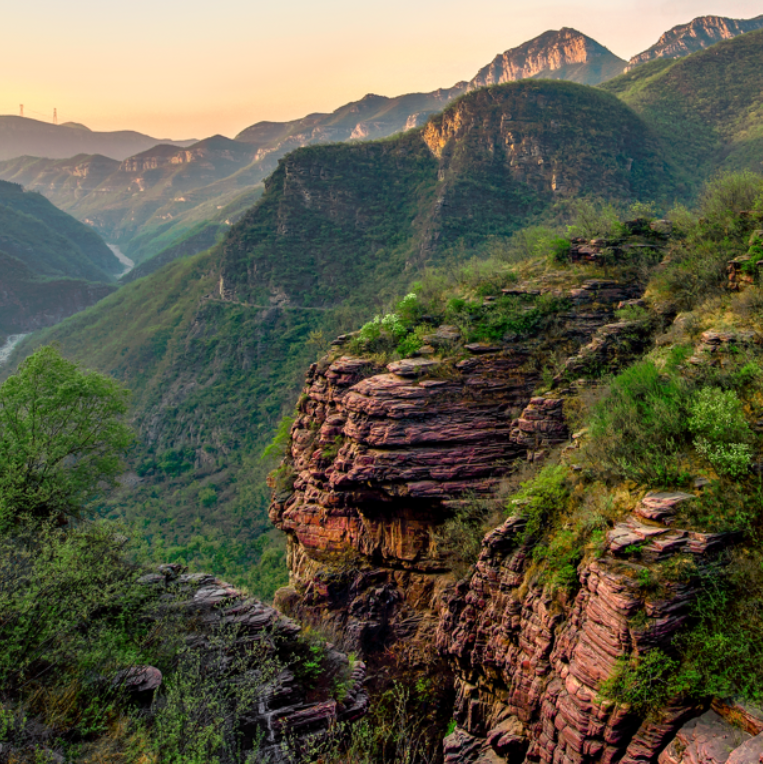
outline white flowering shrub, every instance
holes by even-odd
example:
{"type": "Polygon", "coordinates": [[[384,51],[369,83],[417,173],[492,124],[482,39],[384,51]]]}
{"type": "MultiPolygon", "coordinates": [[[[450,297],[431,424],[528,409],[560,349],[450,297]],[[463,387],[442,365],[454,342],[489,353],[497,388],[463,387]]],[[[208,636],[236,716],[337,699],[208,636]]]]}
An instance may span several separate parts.
{"type": "Polygon", "coordinates": [[[733,390],[723,391],[717,388],[706,387],[696,393],[690,407],[689,428],[695,437],[694,444],[698,452],[708,459],[718,473],[738,478],[748,470],[752,456],[752,447],[748,444],[752,434],[744,414],[742,403],[733,390]]]}

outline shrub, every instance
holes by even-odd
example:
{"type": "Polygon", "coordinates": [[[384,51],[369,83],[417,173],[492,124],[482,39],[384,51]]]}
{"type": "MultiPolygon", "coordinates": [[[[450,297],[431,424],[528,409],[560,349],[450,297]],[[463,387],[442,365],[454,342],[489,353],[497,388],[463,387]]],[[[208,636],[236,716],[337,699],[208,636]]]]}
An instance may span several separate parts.
{"type": "Polygon", "coordinates": [[[557,237],[549,242],[548,247],[549,248],[551,261],[558,264],[563,264],[569,262],[571,245],[569,240],[561,237],[557,237]]]}
{"type": "Polygon", "coordinates": [[[287,452],[290,438],[291,428],[297,417],[293,415],[286,415],[281,418],[277,427],[276,432],[268,446],[263,450],[262,457],[264,459],[271,457],[283,458],[287,452]]]}
{"type": "Polygon", "coordinates": [[[600,695],[615,702],[628,704],[636,714],[644,716],[663,707],[680,691],[681,687],[676,678],[679,661],[658,648],[650,651],[643,655],[620,659],[612,676],[602,684],[600,695]]]}
{"type": "Polygon", "coordinates": [[[500,249],[496,247],[493,255],[504,262],[519,262],[533,258],[547,255],[551,250],[554,242],[558,237],[550,229],[540,226],[531,226],[523,229],[513,234],[504,247],[500,249]]]}
{"type": "Polygon", "coordinates": [[[159,760],[168,764],[209,764],[238,761],[255,763],[257,759],[258,740],[256,734],[244,758],[245,741],[240,722],[253,707],[265,688],[275,680],[281,668],[276,658],[260,643],[246,643],[233,628],[208,636],[204,650],[187,647],[180,654],[177,667],[165,683],[153,706],[153,721],[147,732],[148,748],[159,756],[159,760]]]}
{"type": "Polygon", "coordinates": [[[734,390],[723,391],[717,388],[705,387],[696,393],[690,405],[689,429],[695,435],[694,444],[698,452],[710,461],[718,473],[737,477],[748,471],[753,449],[746,442],[751,438],[751,431],[744,415],[742,404],[734,390]]]}
{"type": "Polygon", "coordinates": [[[203,507],[208,508],[214,506],[217,502],[217,490],[212,486],[204,486],[199,492],[199,501],[203,507]]]}
{"type": "Polygon", "coordinates": [[[740,550],[733,555],[725,571],[715,566],[701,570],[700,591],[692,610],[693,625],[677,636],[674,642],[682,658],[681,678],[679,683],[687,686],[694,697],[727,697],[740,696],[751,703],[763,702],[763,640],[759,637],[763,632],[763,559],[758,549],[740,550]]]}
{"type": "Polygon", "coordinates": [[[614,379],[607,395],[594,409],[590,428],[591,434],[587,447],[593,469],[607,471],[618,477],[644,482],[671,484],[680,484],[685,478],[676,464],[676,457],[686,439],[686,408],[689,394],[683,381],[671,375],[662,376],[652,360],[644,360],[635,364],[614,379]]]}
{"type": "Polygon", "coordinates": [[[522,536],[523,541],[537,540],[540,536],[545,524],[549,517],[563,509],[569,497],[569,488],[567,484],[567,468],[562,465],[546,465],[535,478],[522,484],[519,490],[510,501],[509,509],[516,508],[527,521],[522,536]]]}
{"type": "Polygon", "coordinates": [[[492,504],[475,496],[466,496],[455,510],[453,516],[446,520],[436,534],[436,538],[438,553],[449,560],[454,571],[459,575],[464,575],[470,566],[476,562],[481,550],[481,542],[487,530],[486,526],[492,504]]]}
{"type": "Polygon", "coordinates": [[[573,221],[568,230],[568,236],[573,237],[580,237],[590,240],[596,238],[617,238],[622,235],[622,228],[617,211],[613,205],[581,199],[576,201],[573,207],[573,221]]]}
{"type": "Polygon", "coordinates": [[[750,227],[749,221],[743,220],[740,213],[753,210],[761,205],[760,200],[763,194],[763,177],[748,171],[743,172],[725,173],[720,175],[706,185],[699,207],[703,228],[708,235],[718,238],[730,235],[737,235],[750,227]]]}

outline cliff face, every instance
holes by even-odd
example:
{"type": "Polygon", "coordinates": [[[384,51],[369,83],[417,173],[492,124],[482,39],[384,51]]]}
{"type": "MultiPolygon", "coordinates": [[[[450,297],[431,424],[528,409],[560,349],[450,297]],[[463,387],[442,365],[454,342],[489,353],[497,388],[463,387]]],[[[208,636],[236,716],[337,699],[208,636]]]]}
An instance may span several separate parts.
{"type": "MultiPolygon", "coordinates": [[[[417,662],[428,662],[443,591],[452,583],[451,563],[437,546],[440,529],[467,497],[489,496],[517,459],[534,458],[569,436],[559,398],[533,398],[541,363],[555,351],[575,357],[606,329],[613,335],[612,312],[621,301],[638,296],[638,286],[590,280],[568,291],[546,287],[510,290],[515,299],[538,299],[541,293],[570,305],[525,338],[508,333],[500,343],[468,343],[453,326],[443,325],[428,339],[437,350],[435,360],[425,357],[392,362],[385,368],[362,358],[336,354],[311,368],[291,433],[290,453],[274,479],[274,498],[270,514],[275,525],[287,533],[291,589],[279,592],[276,602],[289,613],[342,634],[352,648],[378,661],[385,650],[406,649],[417,662]]],[[[604,363],[613,361],[612,345],[600,357],[604,363]]]]}
{"type": "Polygon", "coordinates": [[[643,544],[647,561],[665,563],[679,555],[691,555],[703,566],[733,540],[728,535],[688,532],[669,525],[680,503],[694,499],[693,494],[648,492],[629,518],[609,530],[605,554],[578,571],[579,592],[562,603],[541,586],[532,585],[525,591],[529,554],[520,541],[525,520],[514,516],[486,537],[474,575],[457,586],[446,602],[438,629],[438,646],[450,657],[457,674],[458,697],[455,716],[461,727],[444,745],[452,762],[470,762],[492,750],[498,761],[514,761],[518,755],[540,762],[620,762],[627,764],[654,760],[685,721],[697,712],[696,707],[676,702],[656,721],[645,719],[623,707],[598,701],[600,689],[624,658],[669,644],[677,629],[686,621],[695,591],[690,582],[671,583],[657,595],[646,591],[638,576],[649,567],[628,559],[631,545],[643,544]]]}
{"type": "Polygon", "coordinates": [[[674,59],[684,57],[717,43],[763,27],[763,15],[746,21],[716,16],[704,16],[696,18],[688,24],[676,26],[662,35],[657,43],[645,51],[632,58],[628,63],[626,71],[629,71],[639,65],[655,59],[663,58],[674,59]]]}
{"type": "Polygon", "coordinates": [[[594,40],[573,29],[563,28],[557,31],[549,31],[518,47],[509,50],[499,55],[488,65],[480,70],[468,85],[469,90],[496,84],[536,77],[568,80],[589,85],[597,85],[622,73],[627,63],[594,40]]]}
{"type": "MultiPolygon", "coordinates": [[[[564,301],[540,325],[490,341],[470,342],[455,325],[439,325],[413,357],[387,363],[345,352],[359,341],[346,335],[335,340],[336,352],[310,368],[284,462],[272,478],[271,520],[289,536],[290,586],[276,593],[276,606],[337,636],[366,659],[377,677],[393,655],[401,665],[454,678],[456,727],[444,741],[444,764],[715,764],[757,762],[763,752],[763,713],[749,705],[687,694],[674,684],[655,712],[612,698],[607,687],[625,666],[639,665],[651,655],[668,656],[681,629],[694,622],[707,577],[727,566],[744,534],[729,527],[698,531],[691,514],[709,480],[695,480],[691,491],[648,490],[624,483],[618,508],[601,521],[595,546],[574,559],[561,586],[541,573],[552,543],[527,533],[533,517],[526,496],[513,500],[518,510],[484,537],[476,561],[459,582],[442,528],[468,503],[490,495],[519,462],[541,463],[557,446],[567,475],[588,469],[576,457],[588,431],[571,434],[568,416],[579,408],[592,379],[643,354],[663,316],[650,315],[634,270],[622,280],[582,279],[588,266],[632,258],[638,249],[651,249],[650,262],[656,263],[673,227],[666,221],[625,223],[632,234],[617,242],[573,240],[568,256],[576,274],[543,273],[488,297],[471,311],[482,318],[504,298],[564,301]],[[535,394],[541,378],[538,363],[556,352],[560,371],[542,395],[535,394]],[[617,306],[636,318],[612,320],[617,306]]],[[[688,364],[701,367],[743,337],[706,331],[688,364]]],[[[565,499],[557,497],[557,518],[562,536],[575,524],[565,499]]],[[[605,488],[588,477],[571,488],[582,496],[605,488]]],[[[551,562],[545,570],[558,575],[564,563],[551,562]]],[[[591,505],[585,505],[586,522],[595,516],[591,505]]]]}

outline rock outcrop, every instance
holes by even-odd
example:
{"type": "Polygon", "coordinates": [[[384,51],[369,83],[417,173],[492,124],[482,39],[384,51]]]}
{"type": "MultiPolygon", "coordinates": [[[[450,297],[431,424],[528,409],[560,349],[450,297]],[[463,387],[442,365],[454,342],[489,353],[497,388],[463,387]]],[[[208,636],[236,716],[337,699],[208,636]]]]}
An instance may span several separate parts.
{"type": "Polygon", "coordinates": [[[549,31],[518,47],[506,51],[498,56],[488,65],[480,70],[469,83],[468,89],[473,90],[482,87],[536,77],[571,80],[582,84],[597,85],[622,73],[626,65],[625,61],[619,58],[599,43],[574,29],[563,28],[557,31],[549,31]]]}
{"type": "MultiPolygon", "coordinates": [[[[227,656],[235,649],[243,653],[250,651],[256,656],[255,666],[233,664],[240,670],[263,671],[263,664],[272,661],[273,667],[249,708],[243,710],[237,722],[248,740],[259,739],[258,757],[276,764],[282,760],[284,742],[299,750],[305,740],[320,737],[334,731],[338,723],[356,721],[367,712],[368,696],[364,687],[366,669],[362,662],[350,663],[346,655],[328,643],[322,652],[320,682],[306,685],[299,677],[299,651],[309,649],[299,642],[303,633],[300,626],[273,608],[243,594],[235,588],[211,575],[182,573],[177,565],[165,565],[142,579],[143,585],[160,588],[165,592],[163,600],[182,613],[192,627],[186,643],[214,666],[221,660],[220,633],[227,633],[234,644],[223,648],[222,655],[227,656]],[[334,697],[332,691],[338,681],[343,683],[344,691],[340,697],[334,697]]],[[[154,692],[161,683],[161,674],[153,667],[137,667],[120,678],[132,691],[143,695],[154,692]]],[[[237,677],[223,667],[225,682],[236,681],[237,677]]]]}
{"type": "Polygon", "coordinates": [[[763,27],[763,15],[746,21],[716,16],[704,16],[696,18],[687,24],[676,26],[662,35],[657,43],[645,51],[635,56],[629,61],[626,72],[641,64],[660,58],[677,59],[706,48],[714,44],[763,27]]]}
{"type": "Polygon", "coordinates": [[[607,324],[622,299],[639,296],[638,286],[606,282],[606,288],[555,290],[542,286],[504,290],[534,300],[543,290],[552,291],[569,305],[535,334],[522,338],[512,334],[499,343],[461,343],[455,327],[443,326],[425,339],[432,354],[380,366],[369,359],[337,354],[311,367],[292,430],[289,455],[273,477],[274,498],[269,515],[276,526],[287,533],[291,589],[277,600],[293,616],[345,635],[345,646],[367,656],[404,645],[419,656],[430,655],[441,595],[452,580],[449,563],[437,545],[440,529],[467,497],[490,496],[516,460],[534,460],[569,439],[561,395],[534,396],[540,377],[539,367],[552,352],[567,352],[573,357],[607,324]]]}
{"type": "MultiPolygon", "coordinates": [[[[680,703],[669,704],[658,716],[643,718],[624,705],[616,705],[601,695],[602,685],[615,674],[621,661],[669,646],[672,637],[685,622],[696,590],[694,581],[663,581],[657,590],[645,585],[651,564],[685,553],[701,565],[735,540],[729,535],[696,533],[677,529],[672,524],[681,504],[694,498],[691,494],[651,493],[644,497],[632,515],[609,531],[604,555],[578,567],[578,592],[555,591],[535,581],[530,571],[530,550],[522,542],[523,517],[512,517],[486,537],[473,575],[457,584],[446,600],[437,634],[439,648],[449,657],[457,676],[456,731],[446,742],[446,760],[463,764],[531,761],[558,764],[597,762],[654,762],[663,751],[660,763],[723,761],[727,759],[691,755],[681,735],[696,727],[686,727],[675,737],[685,722],[703,710],[680,703]]],[[[742,735],[728,749],[738,748],[747,736],[742,735]]],[[[710,732],[715,745],[719,744],[715,730],[710,732]]]]}

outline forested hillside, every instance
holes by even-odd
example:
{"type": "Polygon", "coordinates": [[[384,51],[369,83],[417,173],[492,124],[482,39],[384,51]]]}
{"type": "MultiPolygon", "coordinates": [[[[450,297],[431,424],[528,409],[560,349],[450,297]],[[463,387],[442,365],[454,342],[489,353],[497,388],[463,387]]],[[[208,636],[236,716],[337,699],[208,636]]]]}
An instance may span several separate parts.
{"type": "Polygon", "coordinates": [[[123,267],[102,239],[88,227],[60,210],[40,194],[24,192],[20,186],[0,181],[0,260],[3,276],[0,292],[0,335],[24,332],[50,325],[95,302],[113,289],[113,283],[123,267]]]}
{"type": "Polygon", "coordinates": [[[763,97],[757,84],[759,71],[763,64],[763,31],[754,31],[715,45],[708,49],[679,60],[662,59],[642,65],[630,72],[601,86],[603,90],[616,95],[633,109],[659,134],[681,173],[686,195],[695,195],[707,177],[719,170],[759,169],[763,143],[763,128],[760,117],[763,112],[763,97]]]}

